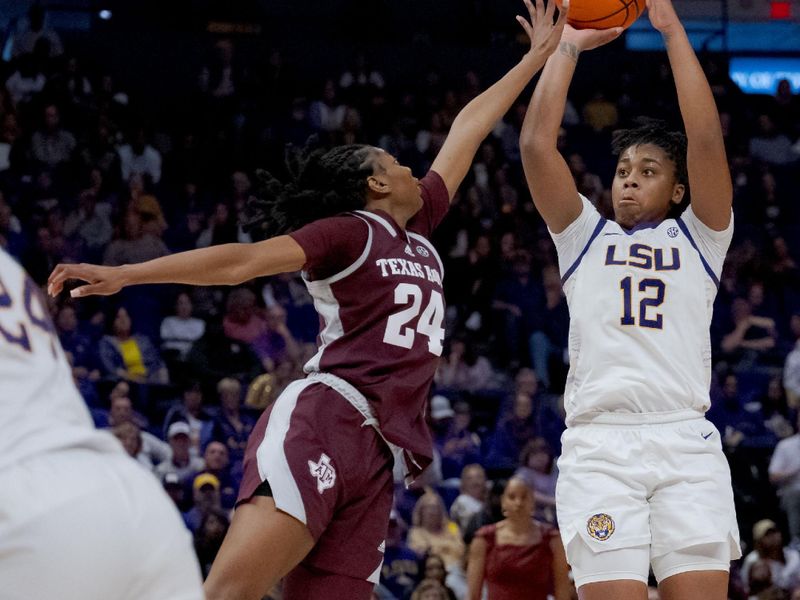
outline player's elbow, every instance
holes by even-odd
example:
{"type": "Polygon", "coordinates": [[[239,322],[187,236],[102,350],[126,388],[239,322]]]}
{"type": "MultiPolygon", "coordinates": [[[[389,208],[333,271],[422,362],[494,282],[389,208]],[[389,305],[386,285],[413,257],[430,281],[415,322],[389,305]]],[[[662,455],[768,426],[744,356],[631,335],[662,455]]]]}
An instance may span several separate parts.
{"type": "Polygon", "coordinates": [[[533,157],[550,155],[557,152],[556,144],[556,140],[540,131],[531,128],[527,131],[523,130],[520,135],[520,149],[523,156],[533,157]]]}

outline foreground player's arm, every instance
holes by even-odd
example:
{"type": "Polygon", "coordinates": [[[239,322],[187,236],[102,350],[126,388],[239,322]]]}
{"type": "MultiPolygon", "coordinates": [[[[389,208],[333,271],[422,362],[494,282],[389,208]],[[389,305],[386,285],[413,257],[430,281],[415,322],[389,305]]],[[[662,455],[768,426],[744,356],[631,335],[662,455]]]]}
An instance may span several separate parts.
{"type": "Polygon", "coordinates": [[[733,191],[721,126],[717,109],[710,87],[683,27],[670,0],[648,0],[647,4],[650,21],[654,27],[662,33],[675,81],[680,108],[688,141],[687,161],[692,211],[708,227],[717,231],[726,230],[730,223],[733,191]]]}
{"type": "Polygon", "coordinates": [[[581,52],[609,42],[619,36],[621,29],[578,31],[566,25],[557,51],[549,58],[535,90],[524,121],[520,137],[520,143],[523,167],[534,204],[551,231],[559,234],[581,214],[582,204],[575,184],[566,162],[557,149],[557,139],[564,113],[568,90],[581,52]]]}
{"type": "Polygon", "coordinates": [[[482,596],[487,545],[486,541],[483,537],[476,535],[470,544],[468,554],[467,573],[468,595],[468,600],[480,600],[482,596]]]}
{"type": "Polygon", "coordinates": [[[536,8],[531,4],[531,0],[524,0],[530,16],[531,24],[522,17],[516,17],[531,40],[531,47],[520,62],[502,78],[466,105],[456,117],[446,140],[431,168],[441,176],[452,198],[466,174],[481,143],[490,133],[499,119],[508,111],[514,101],[556,48],[566,21],[568,2],[565,3],[554,26],[555,2],[549,2],[544,9],[543,0],[536,0],[536,8]]]}
{"type": "Polygon", "coordinates": [[[159,258],[142,263],[112,267],[84,264],[59,264],[48,278],[48,292],[54,296],[61,292],[64,282],[73,278],[89,283],[72,291],[73,297],[92,295],[111,295],[128,285],[163,283],[174,283],[194,285],[236,285],[257,277],[300,270],[306,262],[306,255],[301,246],[288,235],[283,235],[260,242],[251,244],[227,244],[183,252],[159,258]]]}

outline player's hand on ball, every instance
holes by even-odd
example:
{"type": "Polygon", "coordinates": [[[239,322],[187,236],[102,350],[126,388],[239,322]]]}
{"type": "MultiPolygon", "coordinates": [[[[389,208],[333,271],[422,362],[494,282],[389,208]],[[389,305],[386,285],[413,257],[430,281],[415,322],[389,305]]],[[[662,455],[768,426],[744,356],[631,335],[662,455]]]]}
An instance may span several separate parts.
{"type": "Polygon", "coordinates": [[[564,29],[561,41],[575,45],[579,52],[593,49],[609,43],[619,37],[625,29],[621,27],[606,29],[576,29],[568,24],[564,29]]]}
{"type": "Polygon", "coordinates": [[[654,28],[662,33],[667,33],[676,27],[681,27],[681,23],[679,18],[676,13],[671,0],[647,0],[648,15],[651,23],[654,28]]]}
{"type": "Polygon", "coordinates": [[[51,296],[56,296],[63,290],[63,286],[66,281],[75,279],[89,283],[70,291],[71,297],[80,297],[92,295],[111,295],[117,292],[125,285],[119,268],[86,264],[59,264],[48,277],[47,290],[51,296]]]}
{"type": "Polygon", "coordinates": [[[532,53],[547,56],[551,55],[558,46],[567,19],[568,7],[568,1],[563,1],[563,7],[559,12],[558,19],[554,22],[554,17],[557,2],[550,0],[545,8],[543,0],[536,0],[535,8],[531,0],[523,0],[529,14],[530,22],[520,15],[516,17],[530,39],[532,53]]]}

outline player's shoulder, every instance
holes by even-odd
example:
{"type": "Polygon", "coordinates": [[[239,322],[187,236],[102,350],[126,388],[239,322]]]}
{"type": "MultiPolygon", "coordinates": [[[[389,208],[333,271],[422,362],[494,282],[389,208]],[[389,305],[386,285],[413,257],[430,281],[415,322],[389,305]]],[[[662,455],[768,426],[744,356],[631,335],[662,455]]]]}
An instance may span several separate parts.
{"type": "Polygon", "coordinates": [[[2,287],[5,288],[6,293],[11,290],[15,289],[23,284],[27,276],[22,267],[4,250],[0,247],[0,279],[2,287]]]}

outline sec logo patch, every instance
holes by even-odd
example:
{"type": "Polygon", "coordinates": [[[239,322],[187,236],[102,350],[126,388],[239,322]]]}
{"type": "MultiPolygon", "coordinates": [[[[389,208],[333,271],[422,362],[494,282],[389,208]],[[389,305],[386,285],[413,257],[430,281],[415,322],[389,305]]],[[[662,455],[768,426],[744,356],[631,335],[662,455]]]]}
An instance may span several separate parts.
{"type": "Polygon", "coordinates": [[[615,530],[615,524],[613,519],[610,515],[603,513],[599,513],[590,517],[587,522],[587,531],[591,537],[599,541],[606,541],[612,536],[615,530]]]}

